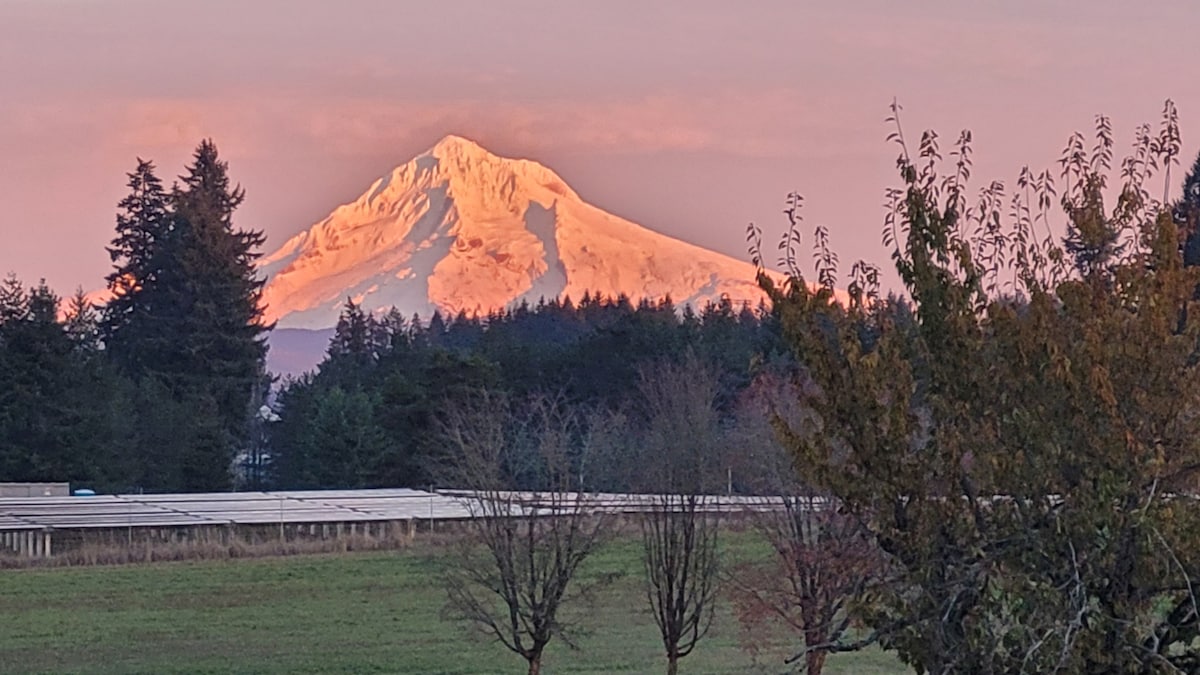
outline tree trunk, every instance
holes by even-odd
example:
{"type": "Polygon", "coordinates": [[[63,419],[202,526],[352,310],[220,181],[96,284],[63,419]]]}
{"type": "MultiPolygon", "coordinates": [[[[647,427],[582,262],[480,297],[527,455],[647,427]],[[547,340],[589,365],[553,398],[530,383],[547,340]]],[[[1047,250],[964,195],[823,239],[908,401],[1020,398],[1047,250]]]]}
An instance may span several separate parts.
{"type": "Polygon", "coordinates": [[[668,654],[668,662],[667,675],[677,675],[678,671],[678,656],[674,654],[668,654]]]}
{"type": "MultiPolygon", "coordinates": [[[[810,651],[805,654],[806,675],[820,675],[827,657],[827,651],[810,651]]],[[[816,645],[828,642],[829,638],[823,630],[805,629],[804,632],[805,645],[816,645]]],[[[805,626],[818,625],[818,619],[809,613],[804,616],[805,626]]]]}
{"type": "Polygon", "coordinates": [[[807,675],[821,675],[825,661],[827,656],[827,652],[821,651],[809,652],[806,656],[806,671],[807,675]]]}
{"type": "Polygon", "coordinates": [[[537,656],[529,659],[528,675],[540,675],[540,654],[537,656]]]}

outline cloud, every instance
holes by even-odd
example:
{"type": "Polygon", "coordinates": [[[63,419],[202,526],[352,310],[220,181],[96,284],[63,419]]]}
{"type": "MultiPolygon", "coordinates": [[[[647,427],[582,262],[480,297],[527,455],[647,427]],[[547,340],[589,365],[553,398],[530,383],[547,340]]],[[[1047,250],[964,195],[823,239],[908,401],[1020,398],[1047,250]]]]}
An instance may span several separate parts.
{"type": "Polygon", "coordinates": [[[754,91],[727,90],[700,94],[677,92],[648,96],[586,100],[562,98],[543,100],[459,98],[419,101],[377,97],[326,99],[236,97],[216,102],[161,102],[136,106],[127,117],[127,141],[166,142],[209,128],[223,127],[222,138],[230,136],[254,146],[302,143],[339,155],[377,154],[381,148],[400,147],[410,148],[430,143],[446,133],[458,133],[535,152],[546,151],[634,155],[664,152],[719,152],[737,156],[776,157],[831,152],[853,142],[862,122],[878,127],[876,115],[846,115],[853,106],[834,97],[810,98],[791,88],[754,91]]]}
{"type": "Polygon", "coordinates": [[[105,157],[155,156],[161,153],[173,153],[182,148],[191,150],[201,138],[213,137],[243,156],[271,151],[270,143],[280,140],[263,131],[270,125],[271,113],[260,108],[246,115],[238,102],[162,98],[112,102],[90,102],[63,101],[58,103],[16,104],[0,111],[0,144],[31,156],[51,153],[60,157],[63,148],[74,147],[83,152],[105,157]]]}
{"type": "Polygon", "coordinates": [[[434,140],[442,134],[454,132],[471,136],[496,138],[532,150],[555,149],[609,152],[650,152],[666,150],[698,150],[712,145],[713,132],[691,114],[685,102],[665,97],[629,101],[595,102],[557,100],[537,103],[469,99],[421,104],[372,99],[363,99],[337,102],[299,113],[297,120],[312,140],[341,152],[354,153],[383,144],[407,144],[434,140]]]}
{"type": "Polygon", "coordinates": [[[149,154],[193,146],[197,140],[210,135],[239,156],[261,156],[296,147],[345,156],[376,155],[383,149],[421,147],[448,133],[458,133],[535,153],[546,151],[634,155],[673,152],[718,152],[738,156],[779,157],[833,150],[829,139],[854,130],[840,110],[850,106],[831,98],[811,99],[792,88],[752,91],[727,90],[711,93],[677,92],[625,98],[613,97],[590,100],[517,98],[490,100],[469,97],[423,100],[382,97],[328,98],[299,94],[234,93],[214,98],[145,98],[91,105],[91,113],[82,124],[72,105],[16,107],[17,130],[28,140],[53,141],[67,129],[90,137],[122,155],[149,154]]]}

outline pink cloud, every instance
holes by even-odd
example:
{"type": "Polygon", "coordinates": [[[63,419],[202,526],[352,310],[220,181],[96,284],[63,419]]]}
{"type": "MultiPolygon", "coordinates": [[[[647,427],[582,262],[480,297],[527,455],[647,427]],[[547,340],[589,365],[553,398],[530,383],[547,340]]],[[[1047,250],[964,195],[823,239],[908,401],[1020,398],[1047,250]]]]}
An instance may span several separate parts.
{"type": "MultiPolygon", "coordinates": [[[[755,91],[728,90],[705,94],[668,94],[599,100],[555,100],[543,101],[463,99],[427,101],[399,101],[377,96],[331,100],[286,96],[233,95],[219,100],[150,99],[131,102],[107,120],[109,142],[119,147],[151,150],[196,142],[197,138],[211,134],[241,155],[257,154],[261,148],[300,143],[312,145],[320,150],[348,156],[377,154],[380,148],[422,146],[449,132],[510,144],[532,152],[543,151],[636,154],[670,151],[712,151],[742,156],[780,157],[827,152],[851,138],[836,139],[837,132],[853,132],[857,122],[839,113],[851,106],[834,98],[811,99],[790,88],[755,91]]],[[[874,125],[874,116],[868,114],[861,119],[874,125]]]]}

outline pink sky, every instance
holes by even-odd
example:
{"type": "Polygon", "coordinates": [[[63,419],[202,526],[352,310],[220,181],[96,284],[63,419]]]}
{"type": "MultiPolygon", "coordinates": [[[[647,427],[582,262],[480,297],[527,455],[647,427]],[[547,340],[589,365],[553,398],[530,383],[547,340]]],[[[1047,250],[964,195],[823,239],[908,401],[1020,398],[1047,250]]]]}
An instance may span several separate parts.
{"type": "Polygon", "coordinates": [[[1071,130],[1090,129],[1095,113],[1111,115],[1120,148],[1128,147],[1136,123],[1157,122],[1164,98],[1174,98],[1182,114],[1184,170],[1200,148],[1200,44],[1186,30],[1200,24],[1200,6],[1192,0],[1146,3],[1105,0],[977,2],[643,2],[338,1],[0,0],[0,274],[14,272],[29,283],[43,277],[60,292],[102,286],[117,202],[136,157],[154,158],[164,178],[177,175],[200,138],[212,136],[248,194],[237,224],[266,230],[269,251],[367,188],[375,178],[452,132],[471,137],[498,154],[535,158],[559,172],[587,201],[662,232],[745,259],[745,223],[756,220],[774,237],[781,231],[783,196],[794,189],[807,196],[807,227],[825,223],[844,264],[864,256],[886,266],[886,252],[879,243],[883,190],[894,182],[894,149],[885,143],[887,103],[899,96],[910,132],[935,127],[947,144],[964,127],[974,131],[977,186],[997,177],[1011,184],[1022,164],[1050,168],[1071,130]]]}

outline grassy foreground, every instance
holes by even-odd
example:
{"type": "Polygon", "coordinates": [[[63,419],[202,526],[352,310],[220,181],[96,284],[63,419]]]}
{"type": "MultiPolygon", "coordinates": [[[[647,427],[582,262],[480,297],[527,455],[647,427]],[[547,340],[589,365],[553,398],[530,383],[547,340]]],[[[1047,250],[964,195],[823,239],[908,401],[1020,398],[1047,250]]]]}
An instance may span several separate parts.
{"type": "MultiPolygon", "coordinates": [[[[441,616],[445,594],[439,585],[437,551],[408,551],[103,567],[16,570],[0,571],[0,672],[175,673],[523,673],[523,661],[500,646],[441,616]]],[[[552,642],[544,666],[545,673],[662,673],[665,665],[653,620],[644,612],[636,550],[619,544],[597,555],[588,573],[625,573],[612,585],[596,593],[591,605],[579,608],[587,633],[579,638],[577,652],[552,642]]],[[[739,647],[737,621],[723,607],[708,639],[680,664],[682,674],[781,673],[786,644],[754,660],[739,647]]],[[[869,675],[906,672],[892,656],[878,652],[832,656],[825,672],[869,675]]]]}

